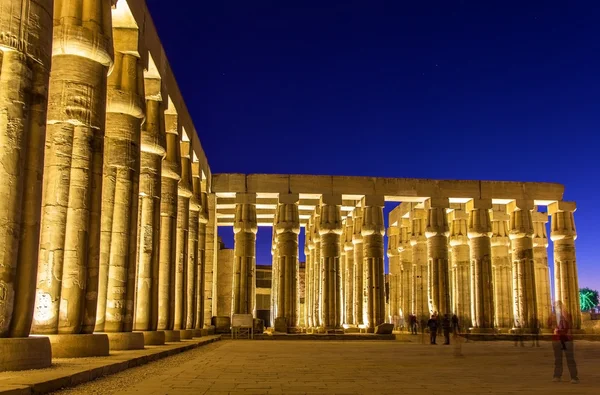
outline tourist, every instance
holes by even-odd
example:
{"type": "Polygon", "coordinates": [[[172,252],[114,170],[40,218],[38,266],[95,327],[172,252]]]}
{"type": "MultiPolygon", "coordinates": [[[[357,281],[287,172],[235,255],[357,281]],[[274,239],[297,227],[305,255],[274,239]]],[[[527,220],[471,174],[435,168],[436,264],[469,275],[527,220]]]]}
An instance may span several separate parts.
{"type": "Polygon", "coordinates": [[[458,318],[456,314],[453,314],[452,319],[451,317],[452,326],[452,330],[456,336],[460,331],[459,330],[459,322],[458,318]]]}
{"type": "Polygon", "coordinates": [[[560,382],[563,370],[563,366],[562,355],[565,354],[571,379],[571,383],[575,384],[579,383],[576,363],[574,357],[574,348],[572,332],[572,316],[564,309],[561,301],[557,301],[555,309],[548,321],[548,327],[553,329],[552,342],[555,360],[553,382],[560,382]]]}
{"type": "Polygon", "coordinates": [[[443,332],[445,340],[444,345],[448,345],[450,344],[450,340],[451,322],[448,314],[445,314],[442,323],[443,332]]]}
{"type": "Polygon", "coordinates": [[[438,325],[438,320],[435,314],[433,314],[427,323],[427,327],[429,328],[430,334],[430,344],[434,345],[438,344],[436,342],[437,331],[438,325]]]}
{"type": "Polygon", "coordinates": [[[415,314],[411,314],[409,318],[410,322],[410,326],[411,334],[413,335],[417,335],[417,318],[415,314]]]}

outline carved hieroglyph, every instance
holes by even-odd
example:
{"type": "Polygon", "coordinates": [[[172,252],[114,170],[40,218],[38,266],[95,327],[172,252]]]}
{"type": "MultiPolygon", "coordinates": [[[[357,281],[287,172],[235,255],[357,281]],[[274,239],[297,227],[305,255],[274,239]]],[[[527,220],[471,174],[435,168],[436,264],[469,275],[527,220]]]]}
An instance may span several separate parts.
{"type": "MultiPolygon", "coordinates": [[[[0,277],[0,337],[28,337],[31,327],[36,286],[42,186],[43,163],[46,131],[46,117],[52,38],[52,18],[53,12],[51,2],[40,0],[0,0],[0,186],[0,277]]],[[[49,318],[52,306],[57,302],[47,293],[41,293],[40,301],[41,316],[49,318]]]]}
{"type": "Polygon", "coordinates": [[[73,0],[56,7],[54,16],[52,75],[50,79],[44,171],[38,280],[33,333],[92,333],[95,327],[100,246],[100,214],[102,195],[102,174],[106,110],[107,74],[113,63],[113,56],[110,2],[101,0],[73,0]]]}
{"type": "Polygon", "coordinates": [[[232,314],[256,314],[255,299],[256,242],[257,225],[256,212],[256,194],[236,194],[236,209],[233,230],[235,235],[234,248],[233,286],[232,307],[232,314]]]}

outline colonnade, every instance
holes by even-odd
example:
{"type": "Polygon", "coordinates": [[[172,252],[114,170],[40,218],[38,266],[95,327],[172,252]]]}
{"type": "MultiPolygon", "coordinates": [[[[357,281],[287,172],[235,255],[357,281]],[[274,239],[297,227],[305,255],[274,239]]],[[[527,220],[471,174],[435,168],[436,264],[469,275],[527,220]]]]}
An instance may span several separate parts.
{"type": "Polygon", "coordinates": [[[0,201],[0,340],[5,360],[1,369],[19,369],[49,366],[52,357],[108,356],[109,349],[136,349],[200,335],[204,327],[205,237],[207,220],[208,168],[203,168],[191,140],[198,137],[185,130],[164,78],[165,63],[156,65],[126,1],[76,0],[57,2],[34,0],[0,0],[0,182],[3,186],[0,201]]]}

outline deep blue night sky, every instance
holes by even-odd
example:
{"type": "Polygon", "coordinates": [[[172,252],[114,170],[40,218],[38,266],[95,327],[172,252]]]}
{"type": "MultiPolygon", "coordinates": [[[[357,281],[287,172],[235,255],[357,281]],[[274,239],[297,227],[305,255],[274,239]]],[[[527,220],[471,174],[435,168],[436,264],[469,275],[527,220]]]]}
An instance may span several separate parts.
{"type": "MultiPolygon", "coordinates": [[[[179,1],[148,0],[148,5],[214,173],[229,172],[258,173],[292,173],[452,179],[479,179],[560,182],[566,186],[565,199],[577,201],[576,223],[578,228],[577,248],[580,285],[600,289],[599,253],[600,229],[598,208],[593,206],[599,194],[600,144],[597,135],[600,124],[600,52],[600,3],[593,1],[386,1],[179,1]]],[[[260,228],[256,263],[270,264],[270,228],[260,228]]],[[[227,227],[219,231],[231,248],[232,232],[227,227]]]]}

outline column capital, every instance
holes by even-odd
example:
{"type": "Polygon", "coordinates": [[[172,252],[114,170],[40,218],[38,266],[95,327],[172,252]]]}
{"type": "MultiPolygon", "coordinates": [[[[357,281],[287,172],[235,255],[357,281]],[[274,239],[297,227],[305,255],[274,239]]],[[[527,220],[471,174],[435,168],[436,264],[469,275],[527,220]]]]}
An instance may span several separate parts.
{"type": "Polygon", "coordinates": [[[575,212],[576,210],[576,203],[571,201],[558,201],[552,203],[548,205],[548,213],[551,215],[557,212],[575,212]]]}
{"type": "Polygon", "coordinates": [[[546,228],[546,224],[548,221],[548,214],[544,212],[533,211],[532,213],[533,231],[533,243],[534,247],[548,247],[548,240],[546,228]]]}
{"type": "Polygon", "coordinates": [[[437,236],[448,236],[449,232],[448,221],[446,213],[446,210],[449,206],[447,199],[437,199],[432,202],[430,198],[431,204],[427,210],[427,218],[425,236],[429,238],[437,236]]]}
{"type": "Polygon", "coordinates": [[[198,162],[192,162],[191,166],[192,176],[192,195],[190,201],[190,210],[197,212],[201,210],[202,206],[202,196],[201,198],[202,190],[200,170],[200,166],[198,162]]]}
{"type": "Polygon", "coordinates": [[[399,239],[400,239],[400,226],[389,226],[388,229],[388,245],[387,254],[388,258],[398,256],[400,253],[399,249],[400,247],[399,239]]]}
{"type": "Polygon", "coordinates": [[[468,237],[471,239],[481,237],[492,237],[492,226],[489,211],[492,207],[491,200],[487,201],[483,200],[471,200],[467,205],[469,218],[468,223],[468,237]]]}
{"type": "Polygon", "coordinates": [[[385,227],[383,213],[384,202],[383,197],[375,196],[368,199],[368,197],[363,198],[362,202],[363,204],[362,222],[361,233],[363,237],[371,235],[376,233],[385,234],[385,227]]]}
{"type": "Polygon", "coordinates": [[[176,113],[165,113],[166,149],[166,154],[162,163],[162,177],[170,178],[174,180],[180,180],[181,176],[181,158],[180,149],[179,132],[178,117],[176,113]]]}
{"type": "Polygon", "coordinates": [[[487,210],[492,209],[493,205],[491,199],[470,199],[466,204],[466,211],[468,212],[472,210],[479,209],[483,209],[487,210]]]}
{"type": "Polygon", "coordinates": [[[511,240],[527,237],[533,237],[533,224],[531,214],[531,210],[533,207],[532,201],[517,201],[510,202],[507,207],[510,214],[510,225],[509,236],[511,240]]]}
{"type": "Polygon", "coordinates": [[[344,249],[345,251],[349,251],[353,250],[353,234],[354,228],[353,219],[351,216],[347,216],[345,222],[343,238],[344,245],[344,249]]]}
{"type": "Polygon", "coordinates": [[[191,198],[193,185],[191,163],[191,146],[190,142],[184,142],[180,142],[181,173],[181,177],[178,186],[178,195],[182,197],[191,198]]]}
{"type": "Polygon", "coordinates": [[[319,234],[322,235],[330,233],[341,235],[342,233],[342,226],[341,211],[342,199],[341,195],[322,195],[321,200],[321,204],[319,228],[319,234]]]}
{"type": "Polygon", "coordinates": [[[299,235],[300,229],[300,224],[298,204],[299,200],[299,194],[280,194],[279,197],[275,227],[277,234],[288,232],[292,232],[299,235]]]}
{"type": "Polygon", "coordinates": [[[448,213],[449,228],[450,228],[449,242],[451,246],[468,245],[468,236],[467,225],[469,216],[465,210],[461,209],[455,209],[448,213]]]}
{"type": "Polygon", "coordinates": [[[510,244],[508,225],[510,219],[510,215],[506,211],[506,206],[502,205],[494,205],[490,213],[490,218],[492,229],[491,243],[493,247],[498,247],[503,246],[508,247],[510,244]]]}
{"type": "Polygon", "coordinates": [[[423,243],[426,242],[426,238],[425,234],[427,222],[427,216],[428,214],[426,210],[421,208],[413,208],[410,213],[409,216],[411,223],[411,245],[414,246],[419,243],[423,243]]]}
{"type": "Polygon", "coordinates": [[[574,202],[567,202],[559,201],[548,206],[548,209],[551,214],[551,240],[554,241],[571,238],[575,240],[577,236],[576,228],[574,220],[574,213],[576,210],[576,206],[574,202]]]}
{"type": "Polygon", "coordinates": [[[398,236],[398,251],[401,252],[410,249],[411,245],[411,222],[409,218],[401,218],[399,226],[400,232],[398,236]]]}
{"type": "Polygon", "coordinates": [[[362,234],[362,221],[363,211],[361,207],[356,207],[353,211],[353,231],[352,240],[354,244],[362,243],[363,239],[362,234]]]}
{"type": "Polygon", "coordinates": [[[234,233],[247,232],[256,234],[258,230],[256,212],[256,195],[252,194],[238,193],[236,195],[236,202],[235,215],[233,227],[234,233]]]}
{"type": "Polygon", "coordinates": [[[428,199],[424,202],[424,207],[425,209],[436,208],[445,209],[450,207],[449,199],[447,198],[437,198],[433,197],[428,199]]]}
{"type": "Polygon", "coordinates": [[[520,210],[529,211],[533,209],[534,205],[534,204],[533,200],[531,200],[517,199],[512,201],[507,204],[507,210],[509,213],[520,210]]]}
{"type": "Polygon", "coordinates": [[[361,200],[361,205],[363,208],[368,207],[384,207],[385,203],[385,199],[384,196],[380,195],[365,195],[361,200]]]}
{"type": "Polygon", "coordinates": [[[236,192],[235,200],[236,204],[250,204],[255,205],[256,203],[256,194],[254,193],[244,193],[238,192],[237,194],[236,192]]]}

